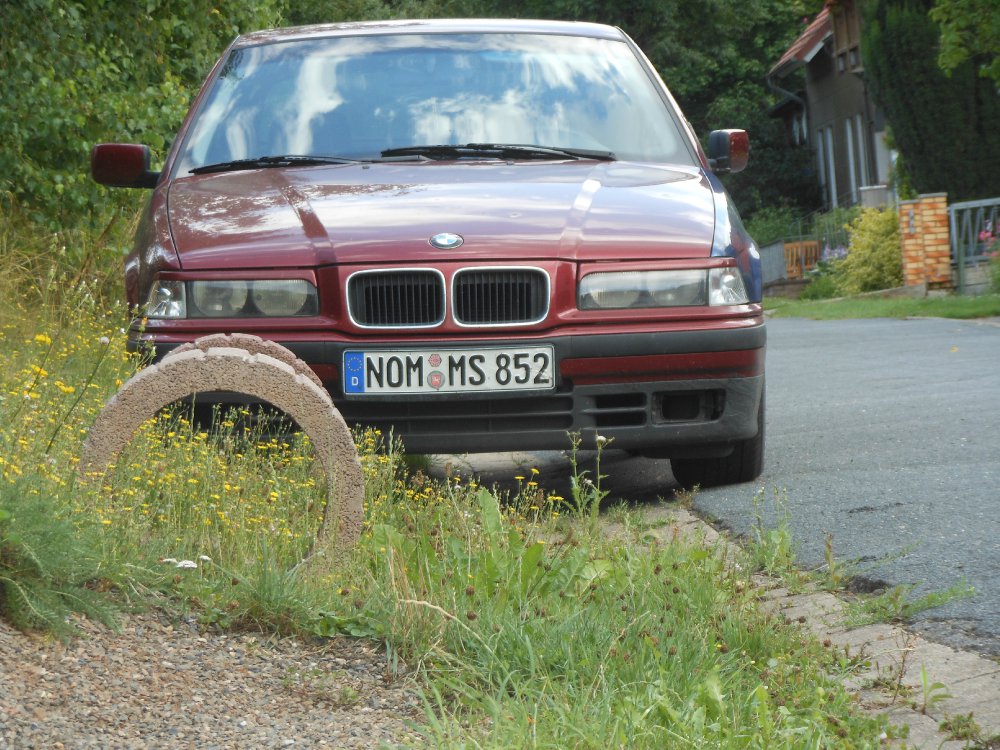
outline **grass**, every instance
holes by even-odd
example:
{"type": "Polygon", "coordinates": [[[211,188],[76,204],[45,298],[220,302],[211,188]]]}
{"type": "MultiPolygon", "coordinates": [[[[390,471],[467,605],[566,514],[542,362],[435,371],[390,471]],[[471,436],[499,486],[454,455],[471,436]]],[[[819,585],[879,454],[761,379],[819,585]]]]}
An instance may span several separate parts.
{"type": "Polygon", "coordinates": [[[772,317],[801,317],[822,320],[861,318],[884,318],[937,317],[959,319],[969,319],[1000,316],[1000,295],[990,294],[975,296],[962,296],[954,295],[914,299],[906,298],[883,298],[864,296],[827,300],[805,301],[782,298],[765,298],[765,308],[772,317]]]}
{"type": "Polygon", "coordinates": [[[191,424],[182,408],[148,421],[102,481],[83,483],[75,475],[83,439],[102,405],[141,364],[125,352],[125,310],[112,305],[86,279],[53,284],[45,295],[14,272],[2,275],[5,297],[0,332],[0,614],[21,627],[70,632],[76,616],[100,617],[113,625],[117,611],[154,606],[197,617],[207,629],[245,628],[316,637],[343,635],[377,640],[416,680],[425,698],[424,742],[435,747],[862,747],[876,746],[885,721],[859,714],[840,681],[847,668],[819,644],[760,608],[749,577],[756,568],[779,567],[793,556],[788,537],[763,535],[760,549],[735,566],[719,549],[681,541],[659,542],[628,509],[615,511],[624,533],[611,537],[593,520],[602,495],[600,469],[591,477],[573,471],[574,496],[564,499],[540,487],[531,468],[522,473],[516,492],[504,497],[462,475],[432,481],[377,432],[357,433],[356,441],[366,480],[365,525],[358,546],[331,570],[297,565],[317,527],[324,496],[311,447],[302,436],[267,437],[243,426],[239,413],[224,415],[211,433],[191,424]]]}
{"type": "Polygon", "coordinates": [[[934,591],[918,596],[912,596],[913,585],[898,585],[876,596],[864,597],[851,602],[848,607],[845,624],[851,628],[876,623],[906,623],[922,612],[941,606],[949,602],[972,597],[976,590],[964,581],[940,591],[934,591]]]}

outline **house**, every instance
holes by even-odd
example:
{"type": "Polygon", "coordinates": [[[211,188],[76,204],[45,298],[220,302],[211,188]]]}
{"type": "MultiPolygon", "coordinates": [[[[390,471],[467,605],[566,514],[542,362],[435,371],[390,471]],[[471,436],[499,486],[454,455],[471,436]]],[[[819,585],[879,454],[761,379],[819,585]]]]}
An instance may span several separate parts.
{"type": "Polygon", "coordinates": [[[861,18],[857,0],[827,0],[823,9],[768,72],[767,83],[783,99],[770,110],[772,115],[784,119],[791,147],[811,149],[826,208],[859,204],[884,205],[890,198],[888,180],[892,156],[885,142],[885,118],[868,95],[860,52],[861,18]]]}

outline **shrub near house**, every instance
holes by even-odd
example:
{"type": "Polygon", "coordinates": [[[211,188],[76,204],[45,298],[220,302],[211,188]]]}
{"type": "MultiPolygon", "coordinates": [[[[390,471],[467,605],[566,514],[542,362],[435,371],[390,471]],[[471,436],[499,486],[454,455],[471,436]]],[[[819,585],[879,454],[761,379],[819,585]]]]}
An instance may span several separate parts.
{"type": "Polygon", "coordinates": [[[849,224],[850,239],[847,256],[838,267],[838,285],[842,294],[853,294],[896,287],[901,285],[903,281],[901,248],[897,213],[893,210],[873,209],[864,209],[855,220],[849,224]]]}
{"type": "Polygon", "coordinates": [[[825,258],[810,275],[811,281],[800,297],[807,300],[825,299],[897,287],[903,284],[902,259],[897,213],[892,210],[870,208],[862,210],[846,227],[849,239],[846,256],[839,258],[825,258]]]}

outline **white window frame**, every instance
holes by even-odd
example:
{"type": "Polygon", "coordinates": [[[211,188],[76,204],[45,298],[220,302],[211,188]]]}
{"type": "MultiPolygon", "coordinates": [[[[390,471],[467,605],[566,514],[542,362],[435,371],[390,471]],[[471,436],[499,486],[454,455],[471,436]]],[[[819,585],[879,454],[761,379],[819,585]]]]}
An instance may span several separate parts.
{"type": "Polygon", "coordinates": [[[859,184],[863,187],[872,185],[872,181],[869,167],[868,150],[868,135],[864,116],[860,113],[855,116],[858,144],[859,180],[859,184]]]}
{"type": "Polygon", "coordinates": [[[816,158],[819,184],[822,192],[826,193],[828,189],[827,184],[826,156],[825,151],[825,134],[823,128],[819,128],[816,132],[816,158]]]}
{"type": "Polygon", "coordinates": [[[835,156],[833,137],[833,125],[825,127],[825,147],[827,163],[826,165],[828,178],[827,183],[830,205],[833,209],[839,205],[837,187],[835,156]]]}
{"type": "Polygon", "coordinates": [[[844,122],[845,128],[846,150],[848,161],[848,173],[851,203],[855,205],[858,201],[858,186],[856,157],[853,118],[846,118],[844,122]]]}

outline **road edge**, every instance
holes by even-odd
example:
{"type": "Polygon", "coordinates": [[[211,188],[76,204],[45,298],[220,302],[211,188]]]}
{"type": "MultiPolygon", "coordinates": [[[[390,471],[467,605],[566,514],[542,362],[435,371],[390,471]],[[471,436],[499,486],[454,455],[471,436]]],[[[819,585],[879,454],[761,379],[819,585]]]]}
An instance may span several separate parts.
{"type": "MultiPolygon", "coordinates": [[[[804,585],[801,590],[790,591],[777,578],[756,574],[752,577],[763,607],[813,635],[826,647],[841,650],[864,665],[844,683],[849,692],[857,696],[862,710],[885,715],[894,727],[908,727],[903,738],[884,740],[887,747],[952,750],[960,748],[1000,748],[1000,663],[971,652],[935,643],[902,626],[886,623],[849,628],[846,623],[847,600],[813,585],[804,585]],[[942,723],[969,716],[979,729],[975,739],[956,739],[953,732],[942,730],[942,723]]],[[[726,530],[720,531],[692,511],[666,502],[640,511],[645,519],[655,527],[650,532],[665,540],[681,537],[725,547],[729,552],[743,549],[726,530]]]]}

